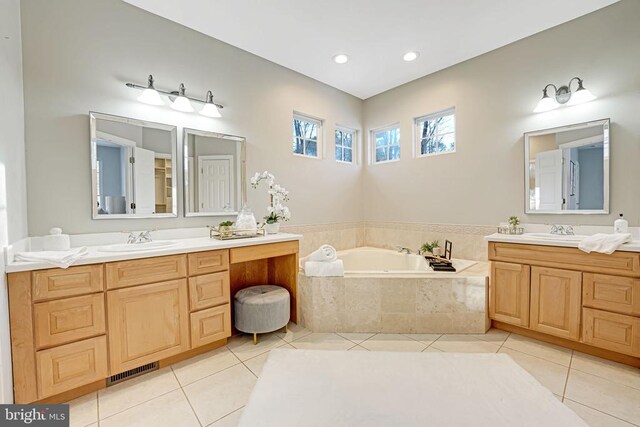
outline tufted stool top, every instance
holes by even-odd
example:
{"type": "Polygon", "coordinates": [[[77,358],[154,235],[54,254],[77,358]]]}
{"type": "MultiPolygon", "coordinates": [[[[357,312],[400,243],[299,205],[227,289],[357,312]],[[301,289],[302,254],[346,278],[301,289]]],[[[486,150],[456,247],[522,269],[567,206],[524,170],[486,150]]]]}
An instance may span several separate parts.
{"type": "Polygon", "coordinates": [[[239,303],[245,305],[259,305],[270,304],[289,299],[289,294],[287,290],[279,286],[271,285],[262,285],[258,286],[254,286],[238,291],[235,296],[235,300],[239,303]]]}

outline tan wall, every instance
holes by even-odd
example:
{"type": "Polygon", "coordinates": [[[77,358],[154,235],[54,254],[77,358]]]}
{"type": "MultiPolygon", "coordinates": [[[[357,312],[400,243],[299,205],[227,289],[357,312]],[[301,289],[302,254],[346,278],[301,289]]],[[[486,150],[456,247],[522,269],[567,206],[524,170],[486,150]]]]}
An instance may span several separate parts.
{"type": "MultiPolygon", "coordinates": [[[[395,122],[401,123],[401,162],[366,166],[364,182],[364,220],[369,221],[388,221],[418,223],[472,224],[496,224],[518,214],[525,223],[547,223],[612,224],[618,212],[623,212],[632,225],[640,225],[640,169],[637,165],[640,154],[640,35],[640,1],[623,0],[614,5],[368,99],[364,103],[365,129],[369,129],[395,122]],[[524,150],[523,133],[530,131],[611,117],[611,215],[579,216],[524,215],[524,150]],[[457,153],[417,159],[412,158],[412,118],[452,106],[456,107],[457,153]],[[590,103],[539,114],[532,113],[546,83],[565,84],[575,75],[584,78],[584,85],[600,99],[590,103]]],[[[455,38],[447,37],[447,41],[455,50],[455,38]]],[[[423,52],[419,60],[428,60],[428,52],[423,52]]]]}
{"type": "MultiPolygon", "coordinates": [[[[51,0],[23,0],[22,7],[28,194],[30,235],[41,235],[53,226],[61,226],[69,233],[101,232],[149,228],[195,227],[218,222],[221,218],[187,218],[144,220],[91,220],[88,111],[94,111],[177,125],[179,143],[185,126],[247,137],[247,175],[267,169],[275,174],[279,183],[291,191],[292,224],[330,223],[362,220],[361,167],[335,163],[333,132],[336,123],[361,129],[362,100],[224,43],[120,1],[51,0]],[[202,98],[210,88],[219,102],[225,105],[222,119],[212,119],[173,111],[169,108],[148,106],[135,101],[139,93],[124,86],[129,81],[144,84],[149,73],[155,75],[157,88],[169,89],[184,81],[188,94],[202,98]],[[325,119],[325,160],[299,158],[292,155],[291,119],[294,110],[325,119]]],[[[248,189],[248,202],[258,217],[266,214],[267,195],[264,187],[258,190],[248,189]]]]}

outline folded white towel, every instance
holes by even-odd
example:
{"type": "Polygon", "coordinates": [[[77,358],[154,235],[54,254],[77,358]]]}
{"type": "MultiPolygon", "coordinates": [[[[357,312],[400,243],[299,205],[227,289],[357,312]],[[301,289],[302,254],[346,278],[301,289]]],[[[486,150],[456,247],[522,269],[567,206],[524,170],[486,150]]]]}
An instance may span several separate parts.
{"type": "Polygon", "coordinates": [[[631,234],[625,233],[619,234],[595,234],[584,239],[579,244],[579,249],[587,253],[594,252],[598,252],[607,254],[611,254],[623,244],[631,241],[631,234]]]}
{"type": "Polygon", "coordinates": [[[66,269],[76,261],[84,257],[88,252],[86,247],[82,247],[66,251],[50,251],[28,252],[22,252],[14,254],[14,262],[45,262],[59,268],[66,269]]]}
{"type": "Polygon", "coordinates": [[[305,262],[305,275],[309,277],[340,277],[344,276],[344,266],[342,260],[339,259],[331,262],[327,262],[309,261],[305,262]]]}
{"type": "Polygon", "coordinates": [[[324,244],[318,249],[310,254],[306,257],[306,261],[325,262],[331,262],[337,260],[337,253],[336,249],[332,246],[327,244],[324,244]]]}

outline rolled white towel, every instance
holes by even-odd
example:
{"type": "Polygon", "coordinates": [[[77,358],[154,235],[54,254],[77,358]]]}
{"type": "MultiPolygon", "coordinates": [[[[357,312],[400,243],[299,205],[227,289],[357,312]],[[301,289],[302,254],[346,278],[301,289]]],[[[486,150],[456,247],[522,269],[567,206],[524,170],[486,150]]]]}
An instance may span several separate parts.
{"type": "Polygon", "coordinates": [[[56,267],[66,269],[76,261],[86,256],[88,252],[86,247],[80,247],[82,248],[77,248],[66,251],[51,251],[29,252],[22,252],[14,254],[14,262],[44,262],[56,267]]]}
{"type": "Polygon", "coordinates": [[[306,261],[323,262],[334,262],[337,258],[337,253],[336,249],[332,246],[327,244],[324,244],[318,249],[310,254],[306,257],[306,261]]]}
{"type": "Polygon", "coordinates": [[[307,261],[304,267],[305,275],[309,277],[340,277],[344,276],[344,268],[342,260],[340,259],[330,262],[307,261]]]}
{"type": "Polygon", "coordinates": [[[578,247],[581,250],[588,253],[593,252],[598,252],[607,254],[611,254],[623,244],[631,241],[631,234],[627,233],[615,234],[604,234],[600,233],[587,237],[580,242],[578,247]]]}

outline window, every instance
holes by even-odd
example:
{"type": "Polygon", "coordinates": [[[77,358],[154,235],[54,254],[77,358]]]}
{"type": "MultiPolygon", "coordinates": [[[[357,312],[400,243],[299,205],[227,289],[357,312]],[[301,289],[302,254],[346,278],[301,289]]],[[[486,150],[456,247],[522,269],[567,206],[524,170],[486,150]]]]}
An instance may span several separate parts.
{"type": "Polygon", "coordinates": [[[447,110],[431,114],[414,119],[416,151],[418,157],[426,156],[445,153],[452,153],[456,151],[455,136],[455,110],[452,108],[447,110]]]}
{"type": "Polygon", "coordinates": [[[322,133],[322,122],[319,120],[303,116],[304,115],[294,114],[292,126],[293,128],[293,143],[292,148],[294,154],[304,156],[316,158],[320,158],[322,133]]]}
{"type": "Polygon", "coordinates": [[[343,128],[336,128],[335,133],[335,151],[336,161],[348,163],[354,163],[354,153],[356,137],[356,131],[343,128]]]}
{"type": "Polygon", "coordinates": [[[371,139],[373,156],[372,161],[374,163],[379,163],[398,160],[400,159],[400,129],[398,124],[374,130],[371,131],[371,139]]]}

